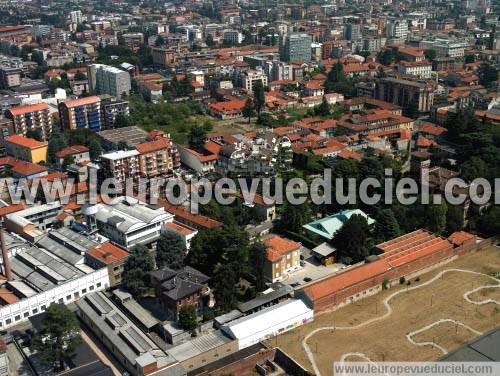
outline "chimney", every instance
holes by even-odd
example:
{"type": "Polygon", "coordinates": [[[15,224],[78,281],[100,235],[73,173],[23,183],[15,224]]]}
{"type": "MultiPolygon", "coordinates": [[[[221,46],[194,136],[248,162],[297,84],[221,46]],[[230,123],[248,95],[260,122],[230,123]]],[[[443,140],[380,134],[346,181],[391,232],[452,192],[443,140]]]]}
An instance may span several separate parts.
{"type": "Polygon", "coordinates": [[[2,250],[3,267],[3,271],[8,281],[12,281],[12,275],[8,253],[5,242],[5,239],[3,226],[0,225],[0,239],[2,250]]]}

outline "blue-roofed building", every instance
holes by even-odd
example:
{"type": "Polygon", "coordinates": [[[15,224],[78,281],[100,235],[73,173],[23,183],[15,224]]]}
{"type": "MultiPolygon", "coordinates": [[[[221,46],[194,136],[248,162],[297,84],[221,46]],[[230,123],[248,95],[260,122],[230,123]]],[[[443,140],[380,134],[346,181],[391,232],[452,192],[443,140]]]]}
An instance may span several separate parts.
{"type": "Polygon", "coordinates": [[[337,231],[354,215],[361,215],[366,219],[369,226],[373,225],[376,221],[359,209],[349,209],[317,220],[309,223],[303,226],[306,230],[313,233],[321,236],[326,239],[331,240],[334,236],[337,231]]]}

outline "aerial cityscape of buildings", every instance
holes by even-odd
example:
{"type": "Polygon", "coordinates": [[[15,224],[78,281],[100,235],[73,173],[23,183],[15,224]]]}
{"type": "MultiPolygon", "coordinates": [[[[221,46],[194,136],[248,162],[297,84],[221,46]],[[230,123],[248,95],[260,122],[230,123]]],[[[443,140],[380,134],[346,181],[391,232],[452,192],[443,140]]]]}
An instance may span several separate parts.
{"type": "Polygon", "coordinates": [[[288,1],[44,0],[36,1],[0,0],[0,375],[135,375],[139,376],[306,375],[332,375],[334,361],[500,361],[499,350],[500,210],[493,185],[500,173],[500,3],[489,0],[372,1],[314,0],[304,2],[288,1]],[[361,200],[361,193],[341,196],[351,185],[373,197],[385,194],[389,201],[372,203],[361,200]],[[417,192],[414,201],[402,204],[406,193],[393,188],[411,179],[417,192]],[[236,188],[220,189],[228,180],[240,182],[236,188]],[[316,191],[335,202],[305,196],[316,191]],[[323,180],[343,179],[341,184],[323,185],[323,180]],[[424,187],[435,201],[425,203],[424,187]],[[302,199],[298,205],[289,199],[290,193],[302,199]],[[287,201],[280,200],[278,192],[284,189],[287,201]]]}

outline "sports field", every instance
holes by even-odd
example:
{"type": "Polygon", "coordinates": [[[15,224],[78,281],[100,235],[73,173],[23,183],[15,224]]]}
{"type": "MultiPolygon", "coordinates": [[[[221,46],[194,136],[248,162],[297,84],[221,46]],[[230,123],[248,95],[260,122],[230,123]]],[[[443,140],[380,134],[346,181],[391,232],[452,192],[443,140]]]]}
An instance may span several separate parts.
{"type": "Polygon", "coordinates": [[[486,250],[462,256],[432,271],[420,276],[419,281],[412,280],[410,285],[400,285],[335,311],[325,313],[315,317],[315,321],[271,340],[269,344],[273,346],[279,346],[312,372],[323,375],[332,375],[333,361],[340,360],[403,361],[418,361],[435,360],[474,338],[500,325],[500,281],[492,277],[500,271],[500,249],[495,247],[486,250]]]}

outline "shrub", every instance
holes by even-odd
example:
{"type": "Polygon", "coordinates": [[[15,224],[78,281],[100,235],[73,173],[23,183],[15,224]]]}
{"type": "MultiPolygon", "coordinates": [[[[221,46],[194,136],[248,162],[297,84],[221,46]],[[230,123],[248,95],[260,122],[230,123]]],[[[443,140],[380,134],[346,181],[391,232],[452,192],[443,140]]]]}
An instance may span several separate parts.
{"type": "Polygon", "coordinates": [[[420,277],[416,277],[415,282],[419,282],[420,281],[420,277]]]}
{"type": "Polygon", "coordinates": [[[406,280],[404,276],[402,276],[401,278],[400,276],[399,282],[400,284],[404,284],[406,280]]]}
{"type": "Polygon", "coordinates": [[[409,279],[407,282],[408,287],[410,284],[411,286],[411,282],[409,279]]]}
{"type": "Polygon", "coordinates": [[[386,278],[385,278],[382,283],[382,290],[387,290],[389,284],[389,280],[386,278]]]}

